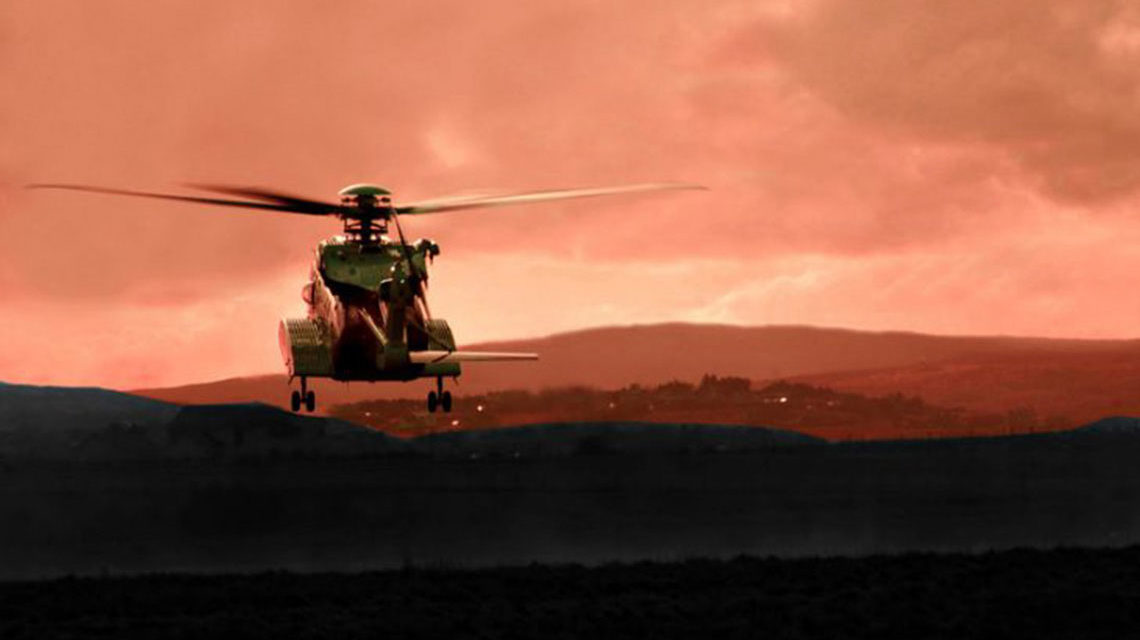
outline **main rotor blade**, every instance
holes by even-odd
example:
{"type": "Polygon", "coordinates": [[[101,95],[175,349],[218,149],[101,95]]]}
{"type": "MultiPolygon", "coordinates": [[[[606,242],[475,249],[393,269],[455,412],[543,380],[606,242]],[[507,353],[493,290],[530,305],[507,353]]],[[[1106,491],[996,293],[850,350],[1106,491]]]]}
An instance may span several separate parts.
{"type": "Polygon", "coordinates": [[[416,201],[412,204],[417,208],[434,207],[438,205],[470,202],[477,200],[482,200],[491,197],[497,197],[510,194],[504,194],[502,189],[496,190],[484,190],[477,192],[454,194],[446,196],[416,201]]]}
{"type": "Polygon", "coordinates": [[[319,214],[324,214],[341,210],[341,205],[323,202],[258,187],[251,187],[189,183],[187,186],[207,191],[211,191],[232,196],[238,196],[265,201],[290,207],[293,211],[319,214]]]}
{"type": "Polygon", "coordinates": [[[463,198],[451,202],[441,200],[414,202],[396,207],[396,213],[412,215],[488,207],[524,204],[557,200],[668,190],[705,190],[707,187],[690,183],[645,183],[610,187],[558,190],[549,190],[483,197],[463,198]]]}
{"type": "Polygon", "coordinates": [[[316,212],[308,209],[300,209],[290,205],[214,198],[210,198],[125,190],[82,185],[60,184],[32,184],[27,188],[67,190],[168,200],[224,206],[247,208],[314,215],[327,215],[335,212],[331,211],[316,212]]]}

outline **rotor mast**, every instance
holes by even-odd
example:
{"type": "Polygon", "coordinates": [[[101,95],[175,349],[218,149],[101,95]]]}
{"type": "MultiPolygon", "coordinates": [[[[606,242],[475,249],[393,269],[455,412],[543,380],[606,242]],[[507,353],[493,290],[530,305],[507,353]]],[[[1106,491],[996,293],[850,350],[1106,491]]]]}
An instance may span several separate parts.
{"type": "Polygon", "coordinates": [[[394,214],[389,191],[376,185],[356,184],[342,189],[339,193],[342,199],[342,208],[339,214],[344,223],[344,231],[347,238],[352,241],[367,245],[377,243],[383,233],[387,233],[388,223],[394,214]]]}

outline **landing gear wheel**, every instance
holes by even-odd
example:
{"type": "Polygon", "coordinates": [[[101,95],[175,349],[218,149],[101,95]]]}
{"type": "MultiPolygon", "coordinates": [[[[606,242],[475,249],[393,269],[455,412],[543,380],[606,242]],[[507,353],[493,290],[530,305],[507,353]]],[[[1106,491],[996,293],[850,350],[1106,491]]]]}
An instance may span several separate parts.
{"type": "Polygon", "coordinates": [[[435,391],[431,391],[428,395],[427,402],[429,412],[435,412],[439,403],[439,397],[435,391]]]}
{"type": "Polygon", "coordinates": [[[301,395],[298,391],[294,390],[291,395],[290,405],[293,412],[299,412],[301,405],[301,395]]]}
{"type": "Polygon", "coordinates": [[[304,401],[306,410],[311,413],[315,410],[315,393],[310,390],[305,395],[304,401]]]}
{"type": "Polygon", "coordinates": [[[450,391],[444,391],[441,396],[440,403],[444,412],[450,412],[452,407],[452,396],[450,391]]]}

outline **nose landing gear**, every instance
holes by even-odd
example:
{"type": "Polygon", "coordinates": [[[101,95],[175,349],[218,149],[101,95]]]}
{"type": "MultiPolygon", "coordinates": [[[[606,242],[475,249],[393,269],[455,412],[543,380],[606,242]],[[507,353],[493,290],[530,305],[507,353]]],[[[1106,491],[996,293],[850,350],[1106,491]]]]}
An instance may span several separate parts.
{"type": "Polygon", "coordinates": [[[429,392],[427,399],[427,404],[429,412],[434,412],[440,407],[445,412],[450,412],[452,407],[452,396],[450,391],[443,391],[443,381],[442,377],[437,377],[437,390],[429,392]]]}
{"type": "Polygon", "coordinates": [[[293,412],[299,412],[303,404],[306,411],[312,413],[315,409],[315,393],[307,388],[307,382],[306,377],[301,376],[301,389],[299,392],[295,390],[291,393],[290,405],[293,412]]]}

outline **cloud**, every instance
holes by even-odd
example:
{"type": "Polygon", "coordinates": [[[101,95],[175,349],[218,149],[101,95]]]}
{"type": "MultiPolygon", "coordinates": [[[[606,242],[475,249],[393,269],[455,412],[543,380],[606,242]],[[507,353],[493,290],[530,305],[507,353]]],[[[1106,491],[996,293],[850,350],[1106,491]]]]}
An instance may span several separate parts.
{"type": "Polygon", "coordinates": [[[1140,125],[1134,115],[1140,99],[1139,46],[1140,13],[1129,3],[1112,1],[1043,3],[1026,0],[999,3],[917,2],[890,0],[866,6],[831,0],[819,3],[792,28],[774,33],[768,24],[757,27],[759,34],[771,36],[780,44],[763,48],[806,87],[848,117],[923,142],[957,143],[991,148],[991,154],[1006,154],[1038,181],[1041,191],[1064,202],[1097,202],[1134,194],[1140,183],[1140,159],[1135,152],[1140,139],[1140,125]]]}
{"type": "MultiPolygon", "coordinates": [[[[1134,263],[1119,240],[1137,236],[1140,126],[1133,116],[1140,91],[1140,15],[1123,2],[943,2],[721,2],[538,3],[323,4],[103,2],[97,5],[19,0],[0,5],[0,83],[10,88],[0,111],[0,284],[6,295],[4,326],[38,347],[23,354],[91,373],[143,370],[147,354],[177,354],[148,379],[172,381],[277,367],[275,347],[261,331],[294,304],[316,242],[338,231],[337,221],[22,189],[26,182],[62,181],[167,191],[187,182],[254,184],[330,199],[347,182],[377,182],[408,201],[474,189],[529,189],[675,179],[706,183],[711,191],[600,199],[405,219],[408,234],[434,237],[444,248],[433,273],[433,305],[451,316],[462,341],[532,335],[593,324],[711,319],[753,324],[787,322],[951,332],[1064,332],[1084,336],[1131,335],[1122,285],[1134,263]],[[60,318],[71,316],[102,339],[98,350],[60,318]],[[217,344],[219,361],[192,355],[217,344]],[[132,330],[145,317],[151,334],[132,330]]],[[[0,361],[0,378],[21,375],[20,360],[0,361]]]]}
{"type": "Polygon", "coordinates": [[[1135,335],[1134,322],[1140,314],[1140,303],[1130,293],[1140,261],[1131,248],[1140,238],[1136,229],[1124,234],[1112,223],[1090,221],[1079,215],[1057,216],[1053,225],[1016,238],[996,237],[985,243],[970,241],[965,247],[952,242],[940,249],[867,257],[806,255],[789,257],[770,266],[775,275],[756,278],[726,276],[726,286],[715,300],[694,305],[690,316],[695,320],[750,324],[758,316],[770,323],[800,323],[878,330],[920,330],[933,333],[979,335],[996,334],[1059,337],[1110,338],[1135,335]]]}

